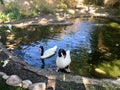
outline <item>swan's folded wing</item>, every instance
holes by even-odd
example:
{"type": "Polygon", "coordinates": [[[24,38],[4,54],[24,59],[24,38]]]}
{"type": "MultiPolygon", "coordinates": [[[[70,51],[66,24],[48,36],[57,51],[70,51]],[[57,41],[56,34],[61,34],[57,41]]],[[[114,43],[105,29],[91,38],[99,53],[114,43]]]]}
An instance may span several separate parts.
{"type": "Polygon", "coordinates": [[[44,52],[43,56],[40,57],[42,58],[47,58],[55,54],[57,47],[58,46],[54,46],[54,47],[49,49],[44,52]]]}
{"type": "Polygon", "coordinates": [[[66,59],[70,65],[71,61],[70,50],[68,50],[67,49],[66,54],[67,52],[66,59]]]}

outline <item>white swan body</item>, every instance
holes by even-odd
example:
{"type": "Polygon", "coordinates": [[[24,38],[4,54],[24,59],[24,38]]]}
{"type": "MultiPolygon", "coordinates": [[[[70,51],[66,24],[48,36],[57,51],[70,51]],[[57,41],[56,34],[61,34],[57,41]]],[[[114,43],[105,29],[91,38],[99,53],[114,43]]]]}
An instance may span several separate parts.
{"type": "Polygon", "coordinates": [[[66,57],[64,57],[63,53],[61,57],[59,56],[57,56],[56,63],[57,67],[60,68],[64,68],[68,66],[69,64],[70,66],[71,61],[70,54],[70,50],[67,50],[66,53],[66,57]]]}
{"type": "Polygon", "coordinates": [[[47,58],[55,54],[57,47],[58,46],[54,46],[54,47],[49,49],[45,51],[43,50],[45,49],[41,48],[42,52],[41,50],[41,54],[40,58],[43,59],[47,58]]]}

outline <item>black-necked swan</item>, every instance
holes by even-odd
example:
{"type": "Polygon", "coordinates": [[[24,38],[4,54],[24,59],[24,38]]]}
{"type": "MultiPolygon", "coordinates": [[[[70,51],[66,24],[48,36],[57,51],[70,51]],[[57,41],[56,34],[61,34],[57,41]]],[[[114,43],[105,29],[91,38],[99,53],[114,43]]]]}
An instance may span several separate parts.
{"type": "Polygon", "coordinates": [[[56,61],[56,64],[60,71],[61,68],[62,72],[64,70],[66,70],[66,72],[70,72],[69,66],[71,62],[70,51],[70,50],[65,51],[64,49],[59,49],[58,54],[56,61]]]}
{"type": "Polygon", "coordinates": [[[49,48],[49,49],[44,51],[44,50],[43,46],[38,47],[41,49],[41,54],[40,58],[43,59],[47,58],[55,54],[57,47],[58,46],[55,46],[51,48],[49,48]]]}

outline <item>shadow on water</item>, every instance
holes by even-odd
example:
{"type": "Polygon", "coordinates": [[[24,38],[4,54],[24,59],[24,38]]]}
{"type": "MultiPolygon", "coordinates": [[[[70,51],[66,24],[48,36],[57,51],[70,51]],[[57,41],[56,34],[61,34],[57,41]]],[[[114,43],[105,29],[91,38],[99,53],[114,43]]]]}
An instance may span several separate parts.
{"type": "Polygon", "coordinates": [[[71,52],[71,57],[72,61],[71,66],[71,70],[76,74],[92,77],[92,76],[103,77],[115,77],[120,76],[120,60],[119,62],[120,56],[119,57],[120,51],[120,39],[119,41],[120,33],[120,27],[118,24],[116,29],[115,23],[110,23],[110,21],[104,20],[85,20],[75,19],[73,25],[69,26],[30,26],[22,29],[13,27],[11,32],[10,33],[4,32],[9,28],[5,27],[4,27],[0,29],[1,37],[0,41],[4,43],[7,47],[13,51],[15,55],[16,55],[23,60],[29,64],[33,66],[38,68],[42,68],[50,70],[55,70],[57,69],[56,65],[56,61],[57,53],[60,48],[63,48],[67,50],[69,49],[71,52]],[[41,60],[40,61],[40,56],[41,52],[39,49],[39,45],[43,45],[45,50],[54,46],[57,45],[58,47],[55,55],[47,59],[41,60]],[[116,75],[112,75],[117,71],[115,70],[118,70],[116,75]],[[112,71],[110,71],[110,67],[111,68],[115,69],[112,71]]]}

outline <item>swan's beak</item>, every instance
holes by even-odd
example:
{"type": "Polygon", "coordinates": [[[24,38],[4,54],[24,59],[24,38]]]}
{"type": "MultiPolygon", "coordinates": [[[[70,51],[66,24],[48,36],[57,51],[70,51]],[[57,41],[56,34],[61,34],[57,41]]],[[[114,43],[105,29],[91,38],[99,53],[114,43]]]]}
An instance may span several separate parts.
{"type": "Polygon", "coordinates": [[[64,55],[64,58],[66,58],[66,55],[64,55]]]}

